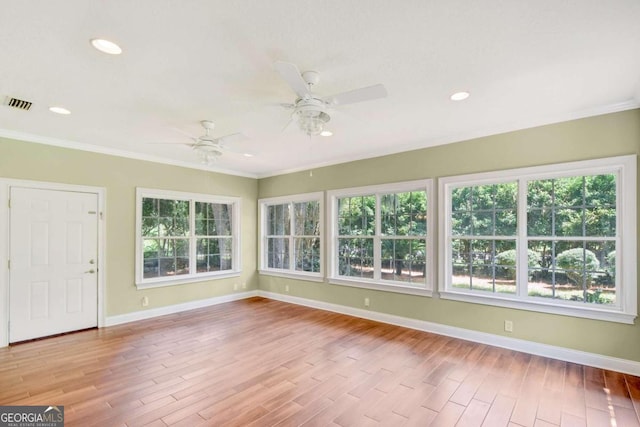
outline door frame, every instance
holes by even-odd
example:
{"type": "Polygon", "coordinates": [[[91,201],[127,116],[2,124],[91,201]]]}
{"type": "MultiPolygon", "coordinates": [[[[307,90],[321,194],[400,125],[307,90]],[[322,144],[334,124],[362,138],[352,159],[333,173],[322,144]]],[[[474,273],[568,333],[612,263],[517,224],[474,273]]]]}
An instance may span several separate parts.
{"type": "Polygon", "coordinates": [[[0,343],[0,347],[5,347],[9,345],[9,288],[9,270],[8,265],[10,245],[10,221],[9,200],[11,187],[17,187],[46,190],[73,192],[80,192],[96,194],[98,199],[97,256],[97,300],[98,327],[105,327],[105,312],[106,300],[105,296],[106,266],[106,189],[102,187],[96,187],[50,182],[46,182],[16,179],[0,178],[0,236],[3,236],[4,243],[0,241],[0,298],[0,343]]]}

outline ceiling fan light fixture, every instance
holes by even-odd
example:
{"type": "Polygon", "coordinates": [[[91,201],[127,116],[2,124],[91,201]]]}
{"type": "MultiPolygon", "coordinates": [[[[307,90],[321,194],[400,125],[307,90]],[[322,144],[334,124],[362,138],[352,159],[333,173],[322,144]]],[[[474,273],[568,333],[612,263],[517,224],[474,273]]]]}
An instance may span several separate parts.
{"type": "Polygon", "coordinates": [[[333,135],[333,132],[329,130],[324,130],[320,132],[320,136],[328,137],[333,135]]]}
{"type": "Polygon", "coordinates": [[[297,111],[296,115],[299,128],[309,136],[319,135],[323,130],[325,122],[326,123],[330,120],[330,116],[326,113],[322,111],[314,109],[303,109],[297,111]]]}
{"type": "Polygon", "coordinates": [[[210,165],[216,162],[218,158],[220,155],[219,153],[203,151],[199,151],[198,154],[200,158],[202,164],[205,164],[210,165]]]}
{"type": "Polygon", "coordinates": [[[208,144],[196,144],[193,148],[199,157],[201,161],[201,163],[210,165],[216,161],[222,154],[217,148],[208,144]]]}

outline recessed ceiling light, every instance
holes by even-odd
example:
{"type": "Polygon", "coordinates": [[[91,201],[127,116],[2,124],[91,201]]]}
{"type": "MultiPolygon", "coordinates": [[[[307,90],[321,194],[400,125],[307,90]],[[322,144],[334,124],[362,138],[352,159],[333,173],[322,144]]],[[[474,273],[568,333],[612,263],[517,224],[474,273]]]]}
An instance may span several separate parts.
{"type": "Polygon", "coordinates": [[[244,153],[243,155],[248,158],[253,157],[253,154],[248,153],[244,153]]]}
{"type": "Polygon", "coordinates": [[[469,93],[465,91],[460,91],[462,92],[457,92],[451,95],[450,99],[454,101],[459,101],[467,99],[470,95],[469,93]]]}
{"type": "Polygon", "coordinates": [[[320,135],[325,137],[332,136],[333,134],[333,132],[328,130],[323,130],[320,134],[320,135]]]}
{"type": "Polygon", "coordinates": [[[50,111],[56,113],[56,114],[67,115],[71,114],[71,112],[67,109],[63,107],[55,106],[53,106],[49,108],[50,111]]]}
{"type": "Polygon", "coordinates": [[[108,54],[117,55],[122,53],[122,48],[115,43],[108,40],[96,38],[97,39],[91,39],[91,43],[93,47],[100,51],[108,54]]]}

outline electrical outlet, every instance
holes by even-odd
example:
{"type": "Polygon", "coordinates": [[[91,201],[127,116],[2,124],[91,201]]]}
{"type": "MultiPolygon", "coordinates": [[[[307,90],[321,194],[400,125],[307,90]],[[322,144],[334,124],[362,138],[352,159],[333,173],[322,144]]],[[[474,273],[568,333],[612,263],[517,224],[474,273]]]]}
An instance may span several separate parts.
{"type": "Polygon", "coordinates": [[[141,304],[144,308],[145,307],[149,305],[149,300],[148,296],[143,296],[141,300],[141,304]]]}
{"type": "Polygon", "coordinates": [[[510,320],[505,320],[504,325],[504,330],[507,332],[513,332],[513,322],[510,320]]]}
{"type": "Polygon", "coordinates": [[[364,300],[364,305],[365,307],[369,307],[370,305],[370,300],[367,296],[364,300]]]}
{"type": "Polygon", "coordinates": [[[246,287],[246,282],[243,282],[241,286],[242,289],[246,289],[247,285],[246,287]]]}
{"type": "Polygon", "coordinates": [[[236,291],[238,290],[238,285],[239,284],[235,283],[233,285],[233,290],[236,291]]]}
{"type": "Polygon", "coordinates": [[[288,293],[289,293],[289,285],[285,285],[285,292],[288,293]]]}

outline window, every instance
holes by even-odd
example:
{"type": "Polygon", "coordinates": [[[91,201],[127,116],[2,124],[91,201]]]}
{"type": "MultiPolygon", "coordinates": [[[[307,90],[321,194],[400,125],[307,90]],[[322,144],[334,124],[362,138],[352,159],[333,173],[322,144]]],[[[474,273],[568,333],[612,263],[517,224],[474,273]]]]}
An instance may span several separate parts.
{"type": "Polygon", "coordinates": [[[432,217],[430,199],[432,181],[427,180],[333,191],[329,193],[331,217],[331,283],[417,294],[429,294],[432,282],[432,240],[429,222],[432,217]]]}
{"type": "Polygon", "coordinates": [[[260,271],[264,274],[287,275],[301,275],[313,279],[322,279],[322,203],[323,193],[317,193],[266,199],[259,200],[262,231],[261,248],[261,264],[260,271]]]}
{"type": "Polygon", "coordinates": [[[239,244],[239,219],[240,199],[214,196],[138,188],[136,194],[137,198],[136,285],[140,288],[164,286],[239,274],[240,269],[239,244]]]}
{"type": "Polygon", "coordinates": [[[440,179],[443,212],[441,216],[442,238],[442,296],[446,298],[523,308],[540,311],[631,323],[636,316],[636,156],[614,158],[440,179]]]}

